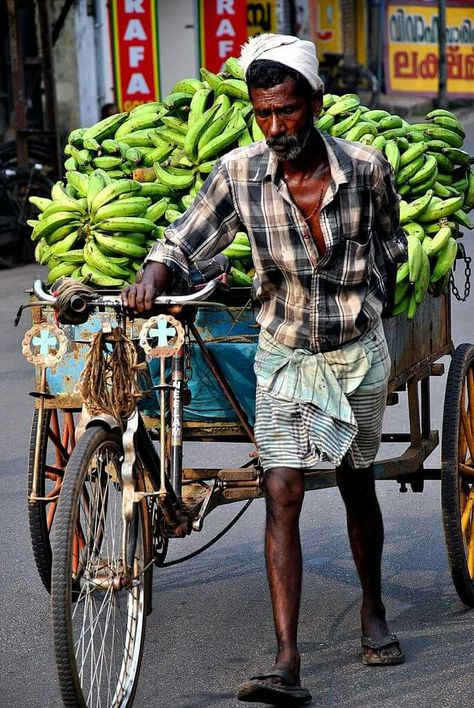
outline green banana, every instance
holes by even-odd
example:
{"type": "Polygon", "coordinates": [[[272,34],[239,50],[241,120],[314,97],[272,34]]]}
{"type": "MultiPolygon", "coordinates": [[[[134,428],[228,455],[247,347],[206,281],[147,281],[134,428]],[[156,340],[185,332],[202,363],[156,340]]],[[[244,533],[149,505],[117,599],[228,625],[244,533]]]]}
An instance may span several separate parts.
{"type": "Polygon", "coordinates": [[[216,97],[222,94],[225,94],[232,98],[249,101],[249,94],[246,82],[239,79],[232,78],[232,79],[223,79],[215,90],[216,97]]]}
{"type": "MultiPolygon", "coordinates": [[[[216,157],[225,150],[233,145],[246,127],[245,122],[242,118],[242,123],[233,127],[231,126],[232,120],[229,124],[226,130],[219,136],[210,141],[200,149],[198,151],[198,163],[205,162],[216,157]]],[[[240,114],[237,116],[241,118],[240,114]]]]}
{"type": "Polygon", "coordinates": [[[470,168],[467,178],[468,178],[468,187],[466,191],[465,198],[465,205],[471,209],[474,207],[474,172],[473,168],[470,168]]]}
{"type": "Polygon", "coordinates": [[[362,136],[368,133],[377,136],[377,129],[375,124],[370,123],[362,121],[356,125],[351,128],[344,136],[345,140],[353,141],[357,142],[362,136]]]}
{"type": "Polygon", "coordinates": [[[428,256],[423,248],[420,249],[421,257],[421,265],[419,274],[414,284],[415,300],[418,306],[424,301],[426,296],[430,282],[430,264],[428,256]]]}
{"type": "Polygon", "coordinates": [[[265,136],[263,132],[260,128],[256,120],[255,115],[252,120],[251,129],[251,134],[254,141],[257,142],[265,139],[265,136]]]}
{"type": "Polygon", "coordinates": [[[323,132],[329,132],[330,128],[334,125],[335,121],[335,117],[326,113],[325,115],[319,117],[314,126],[319,130],[323,132]]]}
{"type": "Polygon", "coordinates": [[[392,312],[392,315],[395,316],[402,314],[407,311],[409,305],[411,300],[411,290],[409,289],[407,293],[403,299],[395,306],[392,312]]]}
{"type": "Polygon", "coordinates": [[[386,138],[382,135],[378,135],[374,137],[372,144],[373,147],[381,151],[382,151],[386,143],[386,138]]]}
{"type": "Polygon", "coordinates": [[[94,268],[108,276],[116,278],[127,278],[128,272],[122,267],[117,265],[101,252],[99,247],[90,239],[83,248],[85,262],[92,268],[94,268]]]}
{"type": "Polygon", "coordinates": [[[425,135],[426,135],[433,140],[440,140],[448,144],[448,146],[457,148],[461,148],[463,144],[463,138],[457,133],[451,130],[437,125],[434,125],[428,129],[424,131],[425,135]]]}
{"type": "Polygon", "coordinates": [[[86,263],[81,267],[81,272],[85,279],[100,287],[119,288],[123,287],[126,283],[125,280],[108,276],[95,268],[86,263]]]}
{"type": "Polygon", "coordinates": [[[402,118],[397,115],[388,115],[390,116],[383,117],[377,121],[378,125],[378,129],[382,132],[389,130],[397,129],[403,127],[402,118]]]}
{"type": "Polygon", "coordinates": [[[434,151],[432,152],[428,149],[426,156],[433,155],[437,161],[438,167],[441,171],[449,174],[453,171],[454,167],[454,163],[443,153],[445,152],[434,151]]]}
{"type": "Polygon", "coordinates": [[[86,132],[86,128],[77,128],[69,133],[68,139],[68,143],[79,149],[83,148],[83,137],[86,132]]]}
{"type": "Polygon", "coordinates": [[[364,117],[368,119],[373,121],[378,122],[385,118],[389,118],[391,114],[387,111],[382,109],[373,109],[365,112],[364,117]]]}
{"type": "Polygon", "coordinates": [[[326,112],[330,115],[335,116],[354,110],[360,105],[360,100],[358,96],[354,94],[344,94],[343,96],[337,97],[335,103],[328,108],[326,112]]]}
{"type": "Polygon", "coordinates": [[[424,163],[409,179],[410,184],[417,184],[423,182],[436,172],[436,176],[438,172],[436,159],[432,156],[427,156],[429,157],[424,158],[424,163]]]}
{"type": "Polygon", "coordinates": [[[401,186],[408,182],[410,179],[412,177],[421,169],[425,162],[424,154],[422,154],[410,162],[398,171],[395,177],[395,181],[397,186],[401,186]]]}
{"type": "Polygon", "coordinates": [[[351,129],[358,121],[361,115],[360,107],[357,107],[354,112],[349,114],[346,118],[337,122],[330,128],[329,133],[334,137],[339,137],[351,129]]]}
{"type": "Polygon", "coordinates": [[[82,197],[87,197],[88,190],[89,184],[89,176],[81,173],[77,171],[68,171],[65,176],[68,181],[77,191],[82,197]]]}
{"type": "MultiPolygon", "coordinates": [[[[404,204],[400,203],[400,222],[402,225],[411,221],[419,222],[419,217],[426,212],[433,198],[433,190],[429,189],[426,193],[409,204],[404,204]]],[[[435,219],[427,219],[430,221],[435,219]]]]}
{"type": "Polygon", "coordinates": [[[202,88],[203,84],[199,79],[193,78],[186,78],[181,80],[172,87],[171,94],[182,93],[190,94],[194,95],[198,90],[202,88]]]}
{"type": "Polygon", "coordinates": [[[410,283],[415,283],[420,273],[422,265],[422,255],[421,257],[422,250],[421,243],[417,237],[410,234],[407,235],[408,251],[409,277],[410,283]]]}
{"type": "Polygon", "coordinates": [[[76,268],[75,264],[68,263],[62,262],[57,265],[50,270],[47,277],[47,283],[52,284],[61,277],[66,277],[71,275],[76,268]]]}
{"type": "Polygon", "coordinates": [[[396,284],[401,284],[404,280],[408,280],[409,272],[409,265],[408,261],[406,261],[398,265],[396,276],[396,284]]]}
{"type": "Polygon", "coordinates": [[[131,216],[126,216],[122,217],[112,217],[102,220],[97,226],[101,231],[112,232],[144,232],[153,231],[155,227],[153,222],[143,217],[131,216]]]}
{"type": "Polygon", "coordinates": [[[77,229],[68,234],[68,235],[59,240],[52,245],[50,245],[50,256],[58,257],[72,249],[79,237],[79,233],[77,229]]]}
{"type": "Polygon", "coordinates": [[[37,207],[41,212],[44,212],[47,208],[49,206],[53,203],[53,200],[36,196],[30,196],[29,199],[30,203],[31,203],[37,207]]]}
{"type": "Polygon", "coordinates": [[[427,151],[427,145],[424,143],[415,143],[410,146],[400,157],[400,167],[403,167],[427,151]]]}
{"type": "Polygon", "coordinates": [[[63,262],[72,263],[76,265],[81,265],[85,262],[84,257],[83,248],[78,248],[65,252],[61,254],[61,261],[63,262]]]}
{"type": "Polygon", "coordinates": [[[89,176],[87,196],[86,197],[87,203],[87,207],[89,212],[91,211],[93,202],[95,198],[102,190],[106,185],[105,180],[102,173],[96,170],[89,176]]]}
{"type": "Polygon", "coordinates": [[[165,197],[147,208],[145,215],[148,220],[156,224],[157,221],[164,215],[169,204],[169,199],[165,197]]]}
{"type": "Polygon", "coordinates": [[[193,96],[193,93],[183,92],[170,93],[164,100],[163,103],[164,108],[168,110],[174,110],[181,107],[185,106],[189,106],[193,96]]]}
{"type": "Polygon", "coordinates": [[[109,185],[105,186],[93,199],[90,209],[92,215],[102,206],[115,199],[120,195],[126,193],[132,193],[140,190],[140,184],[134,180],[126,179],[118,179],[118,180],[109,185]]]}
{"type": "Polygon", "coordinates": [[[451,147],[442,149],[442,154],[446,156],[452,163],[463,166],[467,166],[471,159],[469,153],[465,151],[458,148],[451,147]]]}
{"type": "Polygon", "coordinates": [[[465,136],[465,132],[458,118],[449,116],[436,116],[432,119],[435,124],[450,130],[458,134],[463,140],[465,136]]]}
{"type": "Polygon", "coordinates": [[[224,72],[230,74],[233,78],[238,79],[244,80],[245,76],[244,71],[238,59],[234,57],[229,57],[224,64],[224,72]]]}
{"type": "Polygon", "coordinates": [[[106,219],[117,217],[144,216],[151,199],[143,197],[132,197],[128,199],[118,199],[108,203],[97,209],[91,221],[93,223],[98,223],[106,219]]]}
{"type": "Polygon", "coordinates": [[[212,90],[208,88],[202,88],[195,93],[191,101],[188,119],[188,125],[189,127],[204,113],[213,94],[212,90]]]}
{"type": "Polygon", "coordinates": [[[422,223],[439,220],[440,219],[449,216],[462,207],[463,201],[463,196],[453,197],[433,203],[430,203],[428,207],[419,215],[417,220],[422,223]]]}
{"type": "Polygon", "coordinates": [[[215,103],[206,111],[189,127],[185,137],[183,146],[186,153],[193,162],[197,160],[199,140],[206,130],[209,130],[212,124],[213,117],[218,109],[218,105],[215,103]]]}
{"type": "Polygon", "coordinates": [[[387,141],[383,149],[384,153],[394,172],[396,174],[401,163],[401,157],[399,149],[397,143],[393,139],[387,141]]]}
{"type": "Polygon", "coordinates": [[[453,265],[457,255],[458,247],[456,240],[451,237],[448,240],[444,248],[439,253],[433,270],[431,276],[431,282],[434,283],[441,279],[447,273],[451,270],[452,265],[453,265]]]}
{"type": "Polygon", "coordinates": [[[411,286],[409,282],[408,277],[398,284],[397,283],[395,287],[394,298],[394,304],[395,306],[399,305],[406,296],[411,286]]]}
{"type": "Polygon", "coordinates": [[[147,254],[147,248],[125,237],[106,235],[96,231],[94,234],[94,238],[102,249],[102,247],[120,255],[125,255],[134,258],[144,258],[147,254]]]}
{"type": "Polygon", "coordinates": [[[164,169],[159,163],[154,163],[154,169],[157,181],[160,182],[167,187],[175,191],[182,191],[190,188],[194,181],[195,177],[193,171],[187,171],[186,174],[176,175],[164,169]]]}
{"type": "Polygon", "coordinates": [[[459,224],[465,228],[472,230],[474,227],[474,225],[467,213],[464,212],[462,208],[453,213],[453,219],[459,224]]]}
{"type": "Polygon", "coordinates": [[[141,196],[149,197],[153,200],[160,199],[165,196],[172,196],[176,193],[173,189],[168,186],[161,183],[162,182],[152,181],[154,182],[139,183],[140,187],[139,191],[136,193],[141,196]]]}
{"type": "MultiPolygon", "coordinates": [[[[45,238],[54,231],[59,228],[68,225],[72,229],[80,225],[80,223],[73,212],[58,212],[45,219],[33,223],[33,231],[31,237],[34,242],[41,238],[45,238]]],[[[27,224],[32,226],[32,220],[28,220],[27,224]]]]}
{"type": "Polygon", "coordinates": [[[221,83],[223,78],[205,68],[200,68],[200,73],[202,80],[206,82],[212,90],[216,91],[221,83]]]}
{"type": "Polygon", "coordinates": [[[140,131],[154,128],[159,123],[162,113],[157,112],[155,113],[147,113],[133,117],[129,117],[125,122],[121,124],[115,133],[115,139],[126,142],[130,145],[128,134],[132,134],[136,131],[140,131]],[[127,141],[125,139],[127,135],[127,141]]]}
{"type": "Polygon", "coordinates": [[[452,236],[452,232],[450,226],[442,226],[438,231],[431,239],[429,243],[425,248],[427,255],[431,257],[437,254],[444,249],[448,241],[452,236]]]}
{"type": "Polygon", "coordinates": [[[418,304],[416,300],[416,295],[414,290],[412,290],[411,293],[410,298],[407,309],[407,318],[412,321],[414,317],[417,309],[418,308],[418,304]]]}
{"type": "Polygon", "coordinates": [[[82,140],[85,141],[86,139],[93,138],[99,142],[114,135],[120,127],[128,118],[128,113],[124,112],[106,117],[89,128],[85,130],[82,136],[82,140]]]}
{"type": "Polygon", "coordinates": [[[402,228],[406,235],[410,234],[417,237],[422,242],[425,236],[425,232],[422,226],[415,222],[409,222],[404,224],[403,224],[402,228]]]}

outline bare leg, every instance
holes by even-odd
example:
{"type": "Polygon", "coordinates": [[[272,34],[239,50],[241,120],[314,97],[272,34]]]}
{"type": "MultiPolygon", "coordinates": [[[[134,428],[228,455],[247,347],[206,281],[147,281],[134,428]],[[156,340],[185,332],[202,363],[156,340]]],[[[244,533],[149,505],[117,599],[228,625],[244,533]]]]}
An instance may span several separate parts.
{"type": "Polygon", "coordinates": [[[265,477],[266,513],[265,554],[267,573],[272,604],[277,643],[277,652],[274,667],[288,670],[294,679],[295,684],[299,684],[300,659],[297,644],[297,628],[300,604],[302,571],[302,560],[299,527],[299,520],[304,494],[304,480],[301,471],[284,467],[268,470],[265,477]]]}
{"type": "MultiPolygon", "coordinates": [[[[352,552],[362,587],[361,623],[362,634],[376,641],[386,638],[390,633],[385,617],[385,610],[381,594],[381,564],[384,536],[383,522],[375,489],[373,466],[363,469],[353,469],[344,462],[336,471],[337,483],[346,507],[349,539],[352,552]]],[[[379,650],[364,649],[364,654],[369,657],[376,654],[380,656],[399,656],[401,652],[399,647],[395,645],[379,650]]]]}

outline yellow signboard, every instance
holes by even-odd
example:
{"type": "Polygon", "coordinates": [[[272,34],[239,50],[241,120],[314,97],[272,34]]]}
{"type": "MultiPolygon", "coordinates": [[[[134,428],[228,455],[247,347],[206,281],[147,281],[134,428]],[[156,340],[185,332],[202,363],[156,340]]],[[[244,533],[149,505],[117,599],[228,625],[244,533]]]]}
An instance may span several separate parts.
{"type": "Polygon", "coordinates": [[[316,5],[316,43],[318,56],[322,55],[327,52],[332,53],[343,53],[341,11],[340,0],[320,0],[316,5]]]}
{"type": "Polygon", "coordinates": [[[275,33],[277,28],[276,19],[276,0],[265,0],[261,2],[255,2],[247,0],[247,28],[249,37],[265,33],[275,33]]]}
{"type": "MultiPolygon", "coordinates": [[[[387,62],[389,90],[393,92],[433,95],[438,94],[439,58],[438,46],[439,36],[437,3],[411,3],[406,5],[399,3],[387,6],[387,62]]],[[[448,5],[446,15],[447,65],[447,89],[449,96],[465,97],[474,95],[474,2],[460,3],[456,7],[448,5]]]]}

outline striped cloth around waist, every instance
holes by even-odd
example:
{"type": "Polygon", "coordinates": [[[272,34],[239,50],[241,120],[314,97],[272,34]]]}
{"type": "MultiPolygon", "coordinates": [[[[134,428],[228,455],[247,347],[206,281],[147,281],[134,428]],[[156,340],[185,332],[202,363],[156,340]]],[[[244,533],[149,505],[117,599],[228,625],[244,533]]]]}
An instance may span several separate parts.
{"type": "Polygon", "coordinates": [[[358,425],[348,399],[361,385],[370,369],[374,358],[374,334],[378,341],[384,341],[383,325],[380,320],[378,325],[358,340],[340,349],[328,352],[315,353],[302,349],[292,349],[278,342],[266,330],[260,333],[254,367],[260,392],[274,400],[301,404],[309,403],[317,409],[317,419],[311,427],[317,439],[314,442],[319,450],[320,458],[338,464],[351,445],[358,431],[358,425]]]}

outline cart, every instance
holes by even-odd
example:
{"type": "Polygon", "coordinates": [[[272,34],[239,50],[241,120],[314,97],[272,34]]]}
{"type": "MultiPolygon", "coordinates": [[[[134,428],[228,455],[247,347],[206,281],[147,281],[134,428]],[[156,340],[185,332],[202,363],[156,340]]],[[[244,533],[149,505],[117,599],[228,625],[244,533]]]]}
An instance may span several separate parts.
{"type": "MultiPolygon", "coordinates": [[[[112,415],[85,416],[77,385],[94,337],[101,332],[109,347],[118,328],[123,326],[117,297],[104,295],[101,305],[85,323],[58,327],[55,311],[40,283],[30,302],[33,326],[25,338],[23,352],[37,367],[28,474],[28,510],[34,558],[44,587],[51,591],[51,531],[55,529],[56,586],[53,590],[53,611],[59,580],[66,583],[69,603],[77,602],[82,593],[99,588],[106,595],[118,576],[104,578],[104,568],[98,570],[93,584],[82,575],[80,588],[67,580],[68,573],[76,574],[80,562],[62,566],[56,555],[68,556],[58,544],[66,532],[62,495],[58,522],[59,491],[69,487],[71,514],[75,503],[93,519],[95,539],[106,537],[105,523],[101,517],[112,506],[109,497],[96,503],[89,487],[74,503],[72,488],[79,478],[81,461],[95,445],[97,461],[94,471],[95,486],[106,473],[123,496],[123,517],[130,521],[121,539],[125,580],[115,591],[128,587],[135,625],[130,630],[130,615],[125,633],[135,638],[126,652],[131,659],[120,667],[118,684],[126,686],[107,697],[111,705],[124,706],[132,704],[140,664],[144,616],[152,610],[146,588],[151,582],[151,568],[165,564],[168,541],[201,530],[208,515],[219,505],[237,501],[249,502],[262,494],[262,476],[256,449],[245,466],[222,469],[181,467],[182,445],[188,441],[255,443],[252,427],[252,395],[254,384],[251,361],[258,333],[246,289],[235,289],[221,299],[214,294],[213,301],[191,298],[175,312],[167,300],[157,318],[128,322],[130,339],[141,346],[139,415],[131,416],[134,422],[121,433],[112,415]],[[130,561],[124,563],[124,556],[130,553],[130,539],[134,539],[130,561]],[[118,454],[122,472],[112,470],[118,454]],[[126,469],[130,473],[131,487],[126,485],[126,469]],[[50,355],[47,342],[56,339],[50,355]],[[137,465],[145,474],[130,472],[137,465]],[[133,439],[140,454],[133,453],[133,439]],[[159,455],[152,443],[159,442],[159,455]],[[86,428],[90,439],[84,443],[86,428]]],[[[440,479],[444,532],[453,582],[462,602],[474,607],[474,345],[462,344],[455,349],[451,340],[450,295],[428,296],[411,323],[402,317],[384,321],[392,364],[387,405],[397,405],[402,394],[408,397],[408,432],[383,433],[382,443],[406,444],[403,454],[375,462],[376,479],[397,481],[403,491],[423,492],[424,480],[440,479]],[[430,378],[445,373],[440,358],[451,355],[446,388],[441,437],[441,468],[426,468],[425,461],[440,443],[439,431],[431,429],[430,400],[430,378]]],[[[68,668],[71,656],[58,661],[61,689],[67,706],[83,677],[68,668]]],[[[305,474],[305,489],[312,490],[335,485],[335,471],[324,469],[305,474]]],[[[83,526],[76,520],[72,525],[69,554],[82,558],[88,546],[83,526]]],[[[57,627],[70,631],[67,618],[60,616],[57,627]]]]}

